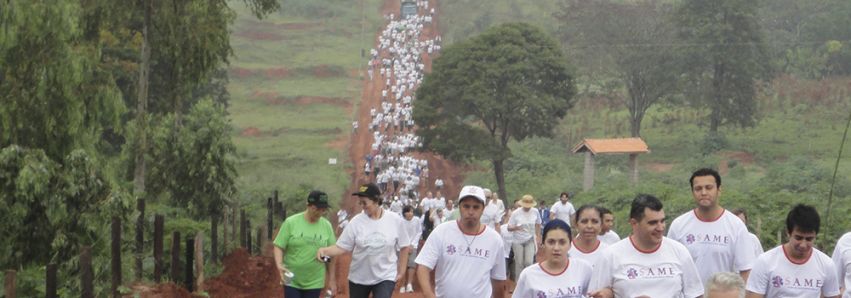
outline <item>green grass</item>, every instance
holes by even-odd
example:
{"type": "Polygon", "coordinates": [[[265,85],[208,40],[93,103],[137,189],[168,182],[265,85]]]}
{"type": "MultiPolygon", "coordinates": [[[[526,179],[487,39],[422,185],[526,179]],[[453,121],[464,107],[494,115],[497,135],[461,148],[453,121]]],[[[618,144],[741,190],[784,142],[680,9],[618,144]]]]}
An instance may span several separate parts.
{"type": "Polygon", "coordinates": [[[233,137],[238,150],[239,200],[255,218],[264,215],[265,198],[278,189],[284,199],[296,202],[291,209],[303,209],[302,198],[291,198],[303,188],[324,190],[333,198],[342,198],[349,181],[347,148],[340,148],[339,141],[348,138],[360,95],[362,80],[355,74],[366,66],[366,59],[361,57],[361,48],[369,49],[382,22],[379,10],[382,0],[366,0],[364,11],[366,21],[361,35],[361,9],[352,9],[351,4],[328,0],[287,0],[282,3],[282,11],[271,14],[266,19],[258,20],[243,7],[237,7],[238,16],[232,29],[231,42],[235,54],[231,61],[231,68],[252,72],[250,75],[231,75],[228,87],[231,97],[229,111],[234,131],[233,137]],[[292,100],[299,97],[321,97],[334,99],[331,103],[296,104],[292,100]],[[266,70],[287,69],[289,76],[278,78],[267,75],[266,70]],[[314,72],[320,66],[332,70],[329,76],[317,77],[314,72]],[[250,128],[260,130],[258,135],[243,135],[243,131],[250,128]],[[328,165],[329,158],[337,158],[338,165],[328,165]]]}

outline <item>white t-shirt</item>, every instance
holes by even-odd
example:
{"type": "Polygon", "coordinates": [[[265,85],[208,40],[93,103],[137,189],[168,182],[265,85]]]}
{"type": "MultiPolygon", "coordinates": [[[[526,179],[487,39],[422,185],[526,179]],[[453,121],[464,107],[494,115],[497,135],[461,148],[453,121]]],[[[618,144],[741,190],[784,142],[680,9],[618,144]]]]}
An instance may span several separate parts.
{"type": "Polygon", "coordinates": [[[431,208],[433,199],[428,197],[425,197],[425,198],[421,200],[421,204],[420,205],[422,209],[423,214],[424,213],[426,212],[431,208]]]}
{"type": "Polygon", "coordinates": [[[356,215],[350,222],[337,241],[337,246],[344,250],[352,252],[352,259],[349,272],[349,280],[354,283],[364,285],[373,285],[386,280],[394,281],[397,274],[397,253],[401,248],[410,246],[411,240],[405,229],[405,220],[395,213],[383,211],[380,219],[372,219],[364,212],[356,215]]]}
{"type": "Polygon", "coordinates": [[[509,226],[522,226],[522,229],[513,231],[514,235],[514,239],[516,243],[524,243],[534,238],[535,232],[535,224],[540,225],[542,221],[537,209],[533,207],[528,210],[530,211],[524,211],[523,208],[518,208],[512,212],[509,222],[509,226]]]}
{"type": "Polygon", "coordinates": [[[596,263],[602,253],[609,245],[601,241],[598,241],[597,246],[593,249],[589,251],[583,251],[576,246],[574,242],[568,252],[571,259],[579,259],[583,260],[589,264],[593,267],[596,263]]]}
{"type": "Polygon", "coordinates": [[[417,248],[419,243],[419,239],[421,238],[423,226],[422,219],[417,216],[413,216],[410,221],[403,218],[406,233],[408,234],[411,241],[411,245],[413,249],[417,248]]]}
{"type": "Polygon", "coordinates": [[[509,259],[510,255],[511,247],[514,242],[513,233],[508,231],[508,225],[507,223],[500,226],[500,236],[502,237],[504,245],[504,257],[509,259]]]}
{"type": "Polygon", "coordinates": [[[764,253],[764,251],[761,243],[759,237],[752,233],[748,233],[749,235],[750,240],[755,256],[757,257],[763,253],[764,253]]]}
{"type": "Polygon", "coordinates": [[[809,258],[804,263],[798,264],[793,263],[787,256],[783,244],[760,255],[754,263],[754,267],[749,276],[746,289],[751,292],[771,297],[813,297],[817,298],[823,295],[827,297],[839,295],[839,281],[837,277],[837,271],[831,259],[820,251],[814,248],[809,258]]]}
{"type": "Polygon", "coordinates": [[[615,243],[621,240],[618,234],[612,230],[607,231],[604,235],[598,235],[597,239],[608,245],[614,244],[615,243]]]}
{"type": "MultiPolygon", "coordinates": [[[[843,294],[842,298],[851,298],[851,290],[848,289],[851,287],[851,232],[845,234],[838,240],[832,255],[832,259],[837,270],[837,276],[840,281],[844,281],[845,292],[843,294]]],[[[844,285],[840,282],[840,286],[844,285]]]]}
{"type": "Polygon", "coordinates": [[[615,297],[635,297],[643,295],[651,297],[684,297],[691,298],[700,296],[704,294],[704,289],[696,268],[687,249],[680,243],[665,237],[660,245],[655,251],[649,252],[639,251],[632,242],[629,236],[605,249],[595,265],[589,291],[593,291],[610,286],[613,290],[615,297]]]}
{"type": "Polygon", "coordinates": [[[714,220],[706,221],[699,219],[696,214],[696,209],[680,215],[671,224],[667,236],[685,245],[692,257],[701,277],[701,281],[705,283],[714,274],[720,272],[737,272],[750,270],[756,257],[746,226],[738,217],[731,212],[724,210],[720,217],[714,220]]]}
{"type": "Polygon", "coordinates": [[[571,219],[570,221],[571,216],[575,214],[576,212],[572,203],[569,202],[563,203],[561,201],[557,201],[557,202],[553,204],[550,210],[551,214],[554,214],[555,218],[561,220],[565,222],[569,225],[571,225],[571,219]]]}
{"type": "Polygon", "coordinates": [[[416,259],[416,263],[435,270],[436,297],[490,297],[492,293],[491,279],[500,280],[506,280],[506,272],[502,239],[494,229],[486,227],[478,235],[468,235],[463,233],[455,220],[436,227],[422,247],[416,259]]]}
{"type": "Polygon", "coordinates": [[[491,227],[495,227],[495,225],[500,223],[503,215],[505,214],[505,208],[504,204],[502,200],[498,200],[495,202],[492,200],[488,200],[488,202],[484,209],[481,217],[480,218],[480,222],[491,227]]]}
{"type": "Polygon", "coordinates": [[[512,298],[539,298],[543,297],[576,298],[586,297],[585,294],[588,293],[588,287],[592,273],[592,267],[587,262],[573,258],[569,258],[567,266],[562,272],[548,272],[543,269],[540,263],[533,264],[525,268],[520,274],[513,293],[512,298]]]}

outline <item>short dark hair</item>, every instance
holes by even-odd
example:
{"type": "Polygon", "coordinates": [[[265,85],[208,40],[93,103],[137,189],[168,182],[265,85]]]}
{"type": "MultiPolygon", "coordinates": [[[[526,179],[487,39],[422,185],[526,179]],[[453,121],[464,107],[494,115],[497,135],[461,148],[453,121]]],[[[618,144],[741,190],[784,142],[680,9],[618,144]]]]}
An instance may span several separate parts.
{"type": "Polygon", "coordinates": [[[818,234],[820,227],[820,216],[814,207],[803,204],[798,204],[793,207],[788,214],[786,220],[786,227],[789,234],[796,228],[801,232],[814,232],[818,234]]]}
{"type": "Polygon", "coordinates": [[[655,211],[661,211],[663,207],[662,203],[659,199],[652,195],[646,194],[638,194],[633,200],[631,205],[630,216],[631,219],[642,220],[645,214],[645,209],[648,208],[655,211]]]}
{"type": "Polygon", "coordinates": [[[748,216],[746,210],[743,208],[736,208],[731,211],[734,215],[736,215],[737,216],[741,214],[744,215],[746,221],[748,220],[748,216]]]}
{"type": "Polygon", "coordinates": [[[604,207],[598,207],[600,206],[596,207],[599,209],[601,217],[606,214],[610,214],[613,215],[613,213],[608,209],[604,207]]]}
{"type": "Polygon", "coordinates": [[[402,214],[409,212],[413,212],[413,207],[409,205],[405,205],[402,210],[402,214]]]}
{"type": "Polygon", "coordinates": [[[602,221],[602,213],[599,207],[590,204],[586,204],[577,209],[576,214],[576,221],[578,222],[583,212],[587,210],[595,211],[597,212],[599,216],[601,221],[602,221]]]}
{"type": "Polygon", "coordinates": [[[555,219],[550,221],[544,226],[542,234],[542,242],[546,241],[548,232],[555,229],[560,229],[566,231],[569,241],[572,241],[573,237],[572,236],[572,232],[570,227],[567,223],[559,219],[555,219]]]}
{"type": "Polygon", "coordinates": [[[567,192],[562,192],[559,197],[565,196],[569,198],[570,198],[570,194],[567,192]]]}
{"type": "Polygon", "coordinates": [[[716,183],[716,187],[720,187],[721,185],[721,179],[720,175],[716,170],[709,168],[701,168],[696,171],[691,175],[690,180],[690,185],[693,189],[694,178],[696,177],[709,176],[713,176],[715,179],[716,183]]]}

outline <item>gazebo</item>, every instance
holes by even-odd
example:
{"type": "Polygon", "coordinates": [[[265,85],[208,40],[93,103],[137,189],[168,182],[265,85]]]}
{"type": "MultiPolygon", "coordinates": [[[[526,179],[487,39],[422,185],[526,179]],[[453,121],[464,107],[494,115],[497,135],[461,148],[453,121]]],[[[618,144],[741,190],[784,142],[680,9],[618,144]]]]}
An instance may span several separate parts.
{"type": "Polygon", "coordinates": [[[585,153],[583,191],[588,191],[593,187],[595,170],[594,161],[594,156],[600,154],[629,154],[629,162],[631,174],[631,180],[633,184],[638,183],[638,167],[637,160],[638,154],[651,152],[646,143],[640,138],[616,138],[614,139],[584,139],[572,149],[572,153],[585,153]]]}

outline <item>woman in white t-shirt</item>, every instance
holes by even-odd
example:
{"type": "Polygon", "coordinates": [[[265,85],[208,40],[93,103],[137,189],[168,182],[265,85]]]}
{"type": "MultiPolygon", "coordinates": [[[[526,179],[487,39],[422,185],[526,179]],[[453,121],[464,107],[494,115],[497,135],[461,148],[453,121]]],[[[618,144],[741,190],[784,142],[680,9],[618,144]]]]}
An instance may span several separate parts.
{"type": "Polygon", "coordinates": [[[515,263],[515,272],[519,272],[524,268],[532,264],[537,248],[541,243],[539,237],[541,229],[541,219],[537,209],[533,207],[538,204],[533,197],[527,194],[523,196],[519,202],[522,207],[513,211],[508,223],[508,231],[513,232],[514,242],[512,248],[514,252],[515,263]]]}
{"type": "Polygon", "coordinates": [[[544,227],[542,247],[546,260],[527,267],[520,273],[512,297],[517,298],[562,297],[586,297],[592,273],[591,265],[580,259],[569,257],[567,253],[571,247],[572,234],[569,226],[562,220],[556,219],[551,221],[544,227]]]}
{"type": "Polygon", "coordinates": [[[601,229],[601,213],[600,209],[592,205],[583,205],[577,210],[576,221],[577,235],[569,251],[570,257],[574,259],[583,259],[593,266],[596,262],[601,253],[608,245],[599,240],[597,236],[601,229]]]}
{"type": "Polygon", "coordinates": [[[352,194],[358,197],[363,212],[353,217],[335,245],[321,248],[317,251],[317,259],[322,261],[323,257],[334,257],[349,252],[353,253],[348,276],[350,297],[355,298],[368,298],[371,292],[374,298],[390,298],[397,282],[401,280],[405,273],[412,242],[405,228],[405,220],[396,213],[385,211],[381,207],[381,197],[379,189],[375,184],[369,183],[360,187],[360,191],[352,194]]]}

